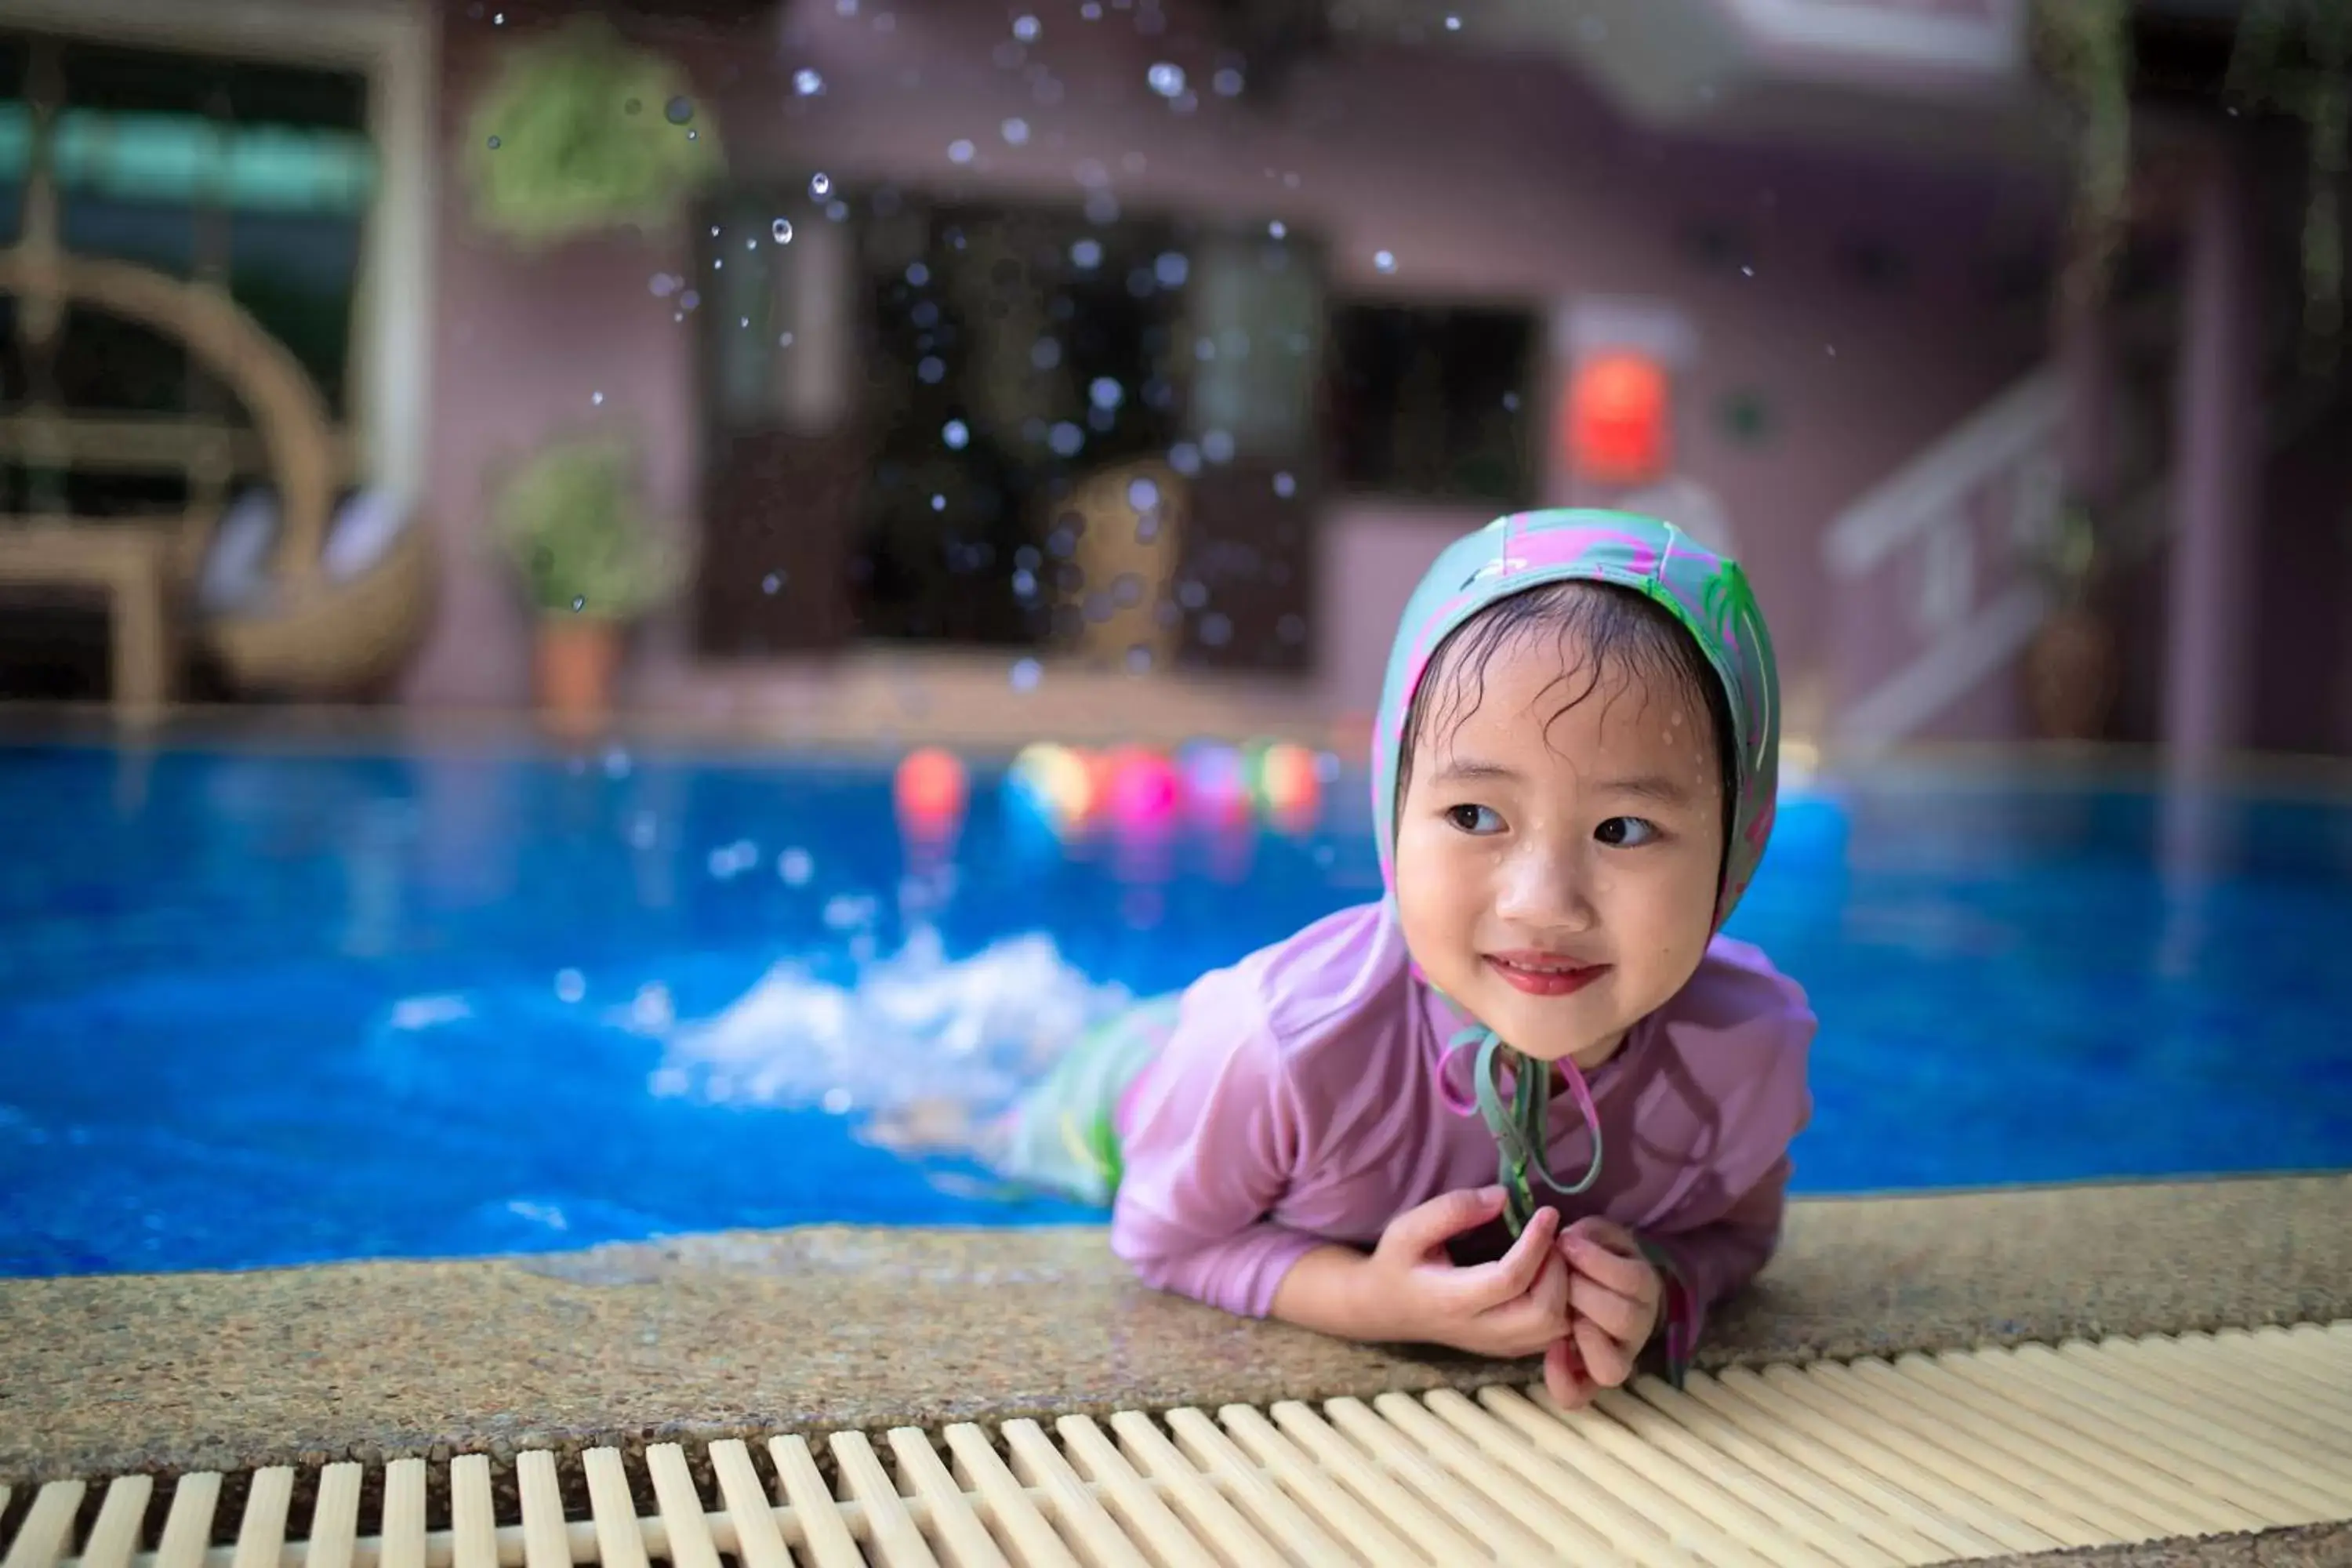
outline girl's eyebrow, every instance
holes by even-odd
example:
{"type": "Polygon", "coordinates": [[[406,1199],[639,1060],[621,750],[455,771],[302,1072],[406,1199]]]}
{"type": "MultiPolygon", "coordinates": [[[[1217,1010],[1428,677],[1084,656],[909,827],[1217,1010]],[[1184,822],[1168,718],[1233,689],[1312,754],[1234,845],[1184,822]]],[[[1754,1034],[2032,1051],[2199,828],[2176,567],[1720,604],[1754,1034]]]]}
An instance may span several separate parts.
{"type": "Polygon", "coordinates": [[[1597,793],[1633,795],[1673,806],[1686,806],[1691,799],[1688,791],[1670,777],[1656,773],[1601,781],[1594,786],[1597,793]]]}
{"type": "Polygon", "coordinates": [[[1474,757],[1449,755],[1445,763],[1432,775],[1433,782],[1457,782],[1487,781],[1519,782],[1522,776],[1515,770],[1502,763],[1474,757]]]}

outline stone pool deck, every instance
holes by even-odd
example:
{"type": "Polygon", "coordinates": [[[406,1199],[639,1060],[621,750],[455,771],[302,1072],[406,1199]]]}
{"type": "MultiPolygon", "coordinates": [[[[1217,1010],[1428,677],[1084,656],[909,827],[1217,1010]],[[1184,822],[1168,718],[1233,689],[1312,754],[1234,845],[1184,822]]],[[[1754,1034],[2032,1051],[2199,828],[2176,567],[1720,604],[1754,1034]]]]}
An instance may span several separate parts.
{"type": "MultiPolygon", "coordinates": [[[[1526,1379],[1527,1368],[1341,1343],[1276,1324],[1246,1322],[1137,1288],[1108,1253],[1099,1229],[918,1231],[819,1227],[469,1262],[363,1264],[255,1273],[0,1281],[0,1480],[422,1456],[708,1439],[789,1429],[818,1431],[1297,1398],[1526,1379]]],[[[2352,1318],[2352,1173],[1797,1202],[1780,1255],[1759,1286],[1720,1315],[1699,1361],[1711,1365],[2352,1318]]],[[[2352,1529],[2339,1526],[2046,1558],[2116,1565],[2352,1563],[2352,1529]]]]}

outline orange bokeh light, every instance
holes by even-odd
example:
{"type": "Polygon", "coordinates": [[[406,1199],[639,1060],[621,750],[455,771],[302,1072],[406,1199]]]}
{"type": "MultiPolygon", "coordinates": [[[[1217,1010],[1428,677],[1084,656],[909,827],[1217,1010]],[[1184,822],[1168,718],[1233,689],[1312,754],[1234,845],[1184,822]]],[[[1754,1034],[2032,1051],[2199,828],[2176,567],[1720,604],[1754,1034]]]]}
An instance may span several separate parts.
{"type": "Polygon", "coordinates": [[[1566,407],[1566,436],[1572,469],[1579,478],[1612,484],[1641,484],[1658,479],[1667,467],[1670,443],[1670,388],[1666,371],[1654,361],[1636,353],[1619,352],[1597,356],[1576,369],[1566,407]]]}

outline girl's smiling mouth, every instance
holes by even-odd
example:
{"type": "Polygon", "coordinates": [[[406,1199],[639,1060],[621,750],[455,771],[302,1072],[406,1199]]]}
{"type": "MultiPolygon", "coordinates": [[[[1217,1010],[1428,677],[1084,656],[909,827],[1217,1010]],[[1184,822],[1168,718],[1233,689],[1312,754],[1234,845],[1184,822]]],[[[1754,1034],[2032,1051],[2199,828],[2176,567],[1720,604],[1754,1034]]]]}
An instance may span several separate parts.
{"type": "Polygon", "coordinates": [[[1483,955],[1483,963],[1517,989],[1533,995],[1558,997],[1574,994],[1608,972],[1608,964],[1580,964],[1559,956],[1529,950],[1520,950],[1483,955]]]}

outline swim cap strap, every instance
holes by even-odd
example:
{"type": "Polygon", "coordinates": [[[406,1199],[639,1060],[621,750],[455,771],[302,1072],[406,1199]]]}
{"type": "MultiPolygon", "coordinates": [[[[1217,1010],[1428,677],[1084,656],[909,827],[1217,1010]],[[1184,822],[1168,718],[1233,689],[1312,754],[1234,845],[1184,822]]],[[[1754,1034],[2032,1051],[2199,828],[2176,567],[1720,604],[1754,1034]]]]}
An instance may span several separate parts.
{"type": "Polygon", "coordinates": [[[1562,1067],[1593,1140],[1592,1156],[1587,1171],[1574,1184],[1564,1184],[1550,1173],[1544,1157],[1550,1088],[1548,1064],[1532,1061],[1510,1047],[1491,1029],[1465,1028],[1450,1042],[1449,1051],[1475,1039],[1480,1045],[1473,1073],[1479,1111],[1497,1143],[1499,1177],[1506,1193],[1505,1218],[1511,1236],[1519,1235],[1538,1206],[1536,1184],[1559,1195],[1576,1196],[1592,1187],[1601,1171],[1602,1132],[1588,1088],[1573,1062],[1563,1059],[1562,1067]],[[1507,1067],[1513,1079],[1509,1103],[1504,1101],[1499,1079],[1507,1067]]]}

